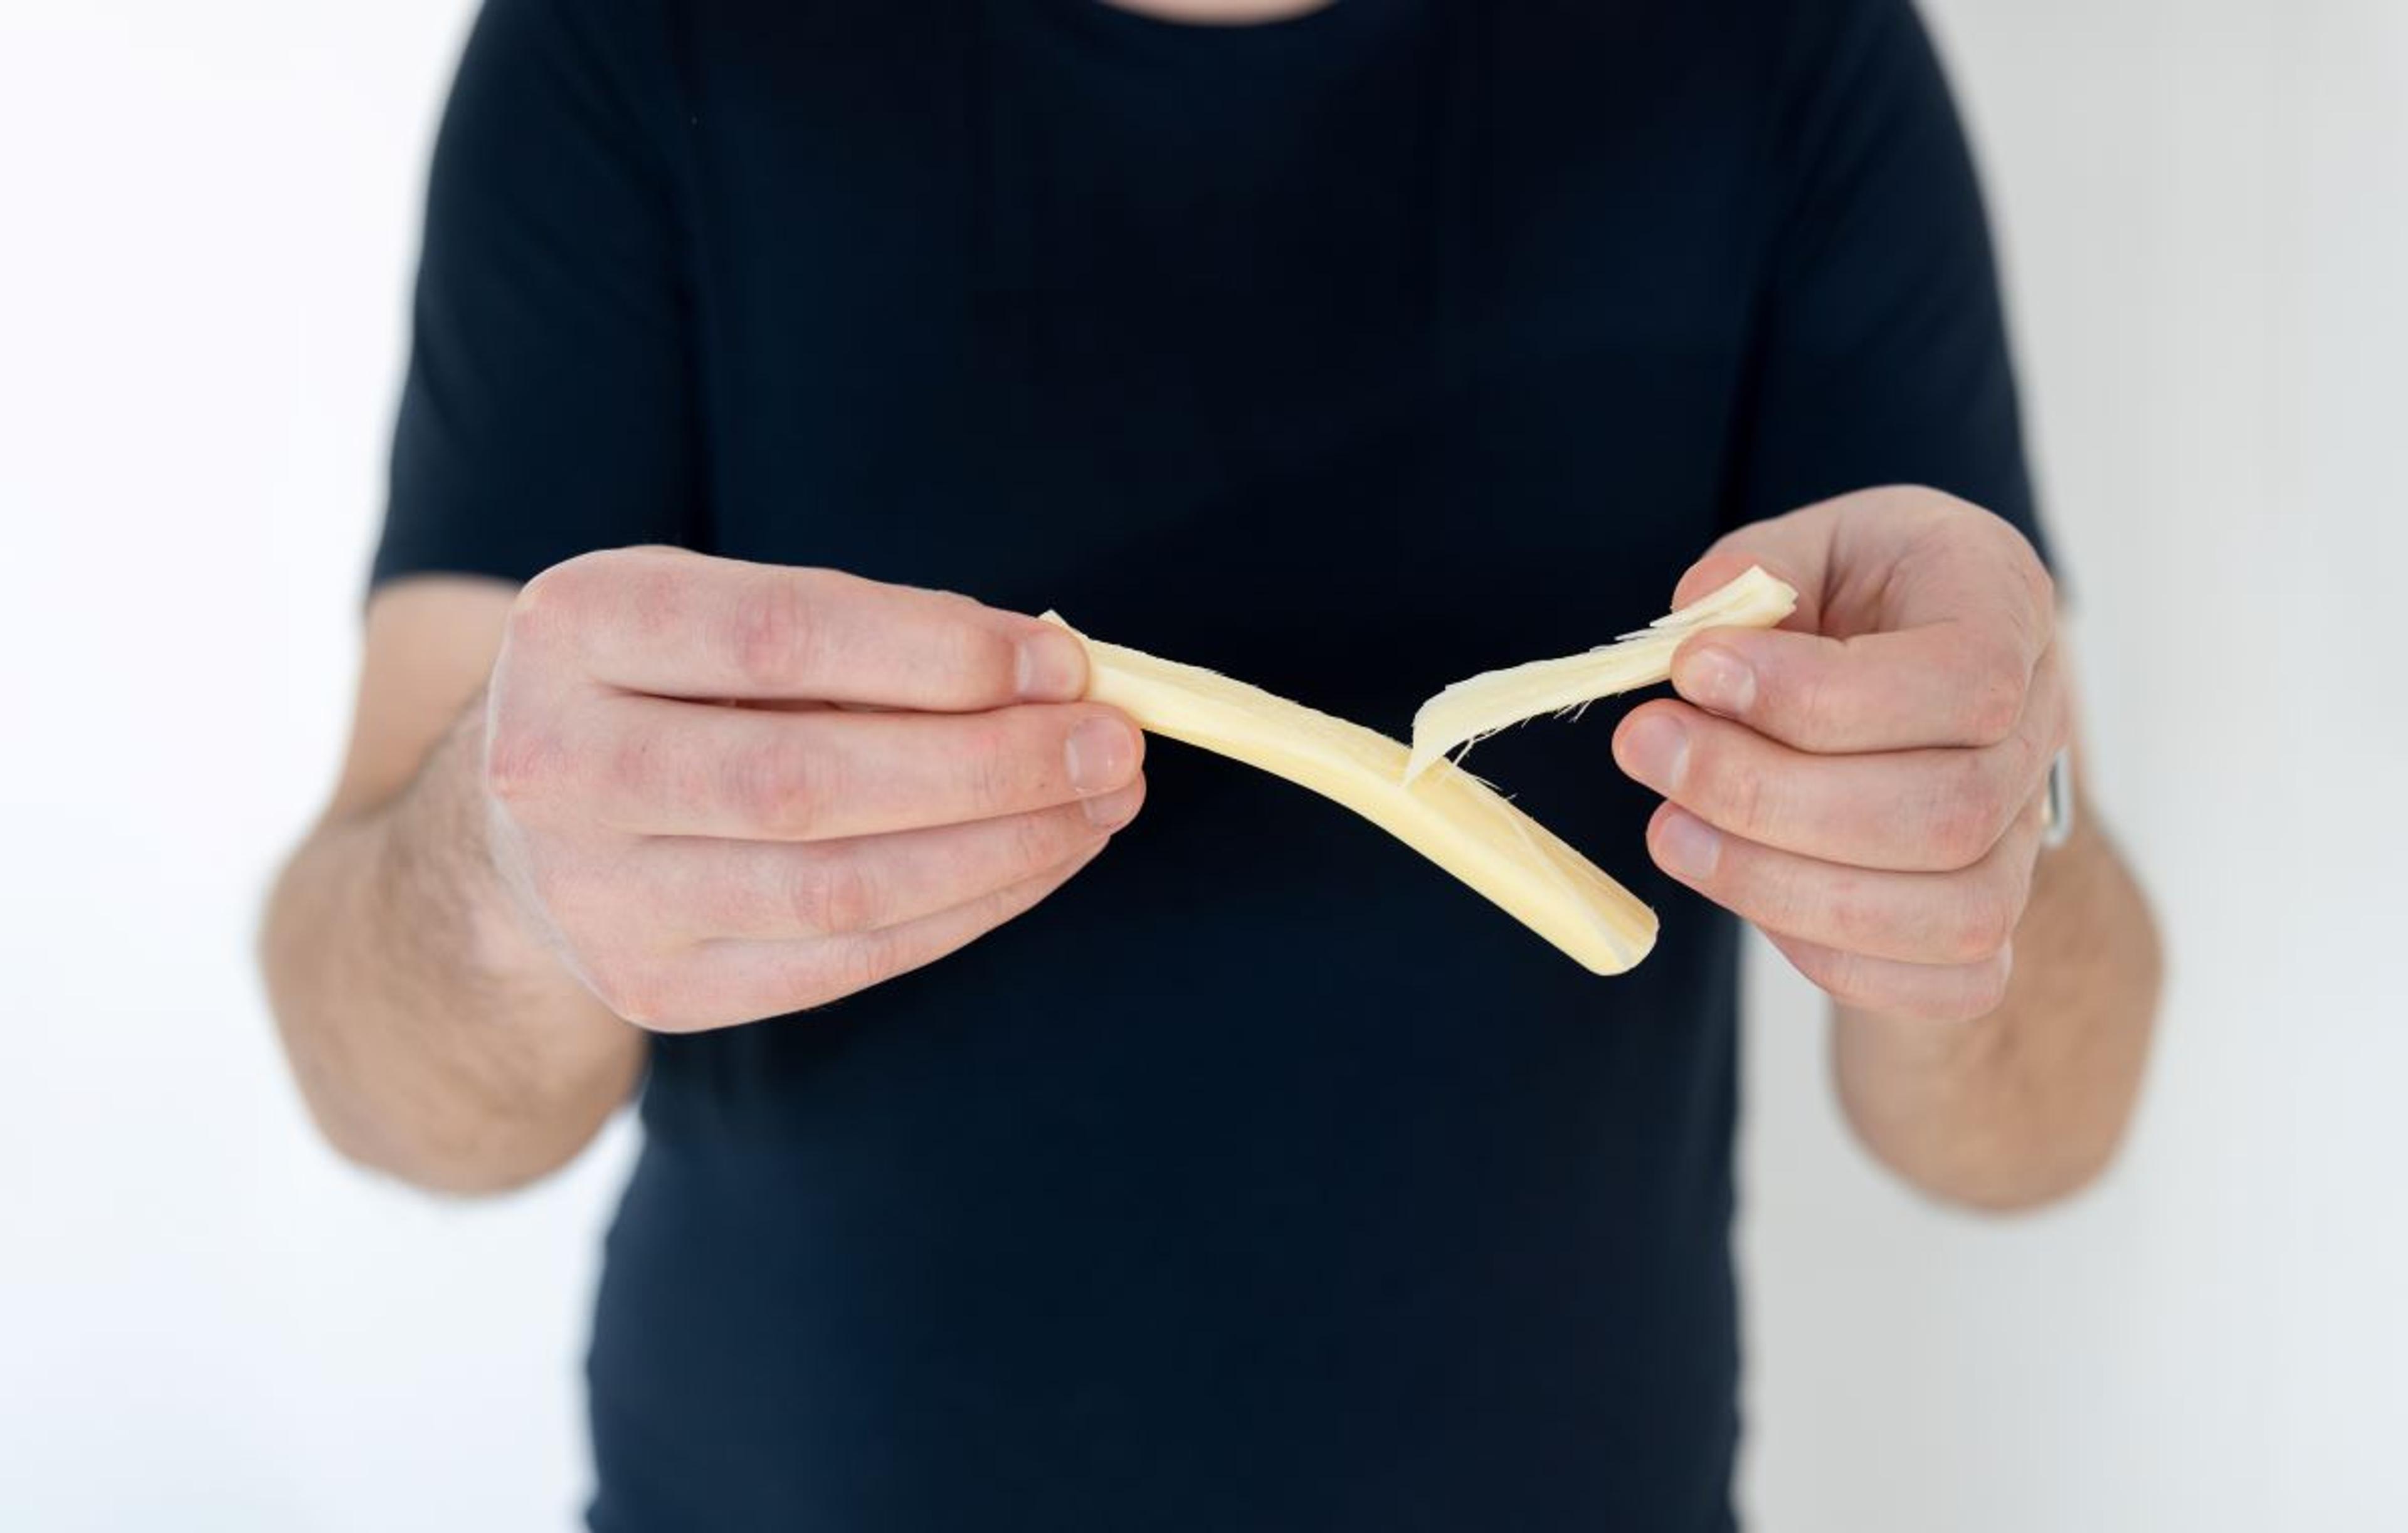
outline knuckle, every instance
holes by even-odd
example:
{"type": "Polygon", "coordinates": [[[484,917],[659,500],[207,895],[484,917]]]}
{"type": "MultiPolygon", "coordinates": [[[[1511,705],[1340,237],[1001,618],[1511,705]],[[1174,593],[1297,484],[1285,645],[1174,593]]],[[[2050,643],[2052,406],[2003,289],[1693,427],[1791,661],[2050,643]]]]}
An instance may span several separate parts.
{"type": "Polygon", "coordinates": [[[646,567],[642,555],[635,551],[605,550],[577,555],[545,568],[522,586],[506,623],[507,635],[513,642],[541,644],[567,636],[588,621],[600,602],[611,601],[631,572],[646,567]]]}
{"type": "Polygon", "coordinates": [[[678,804],[690,803],[695,796],[690,785],[681,781],[679,772],[655,736],[633,730],[612,744],[604,767],[609,788],[630,800],[644,801],[665,798],[678,804]]]}
{"type": "Polygon", "coordinates": [[[1870,896],[1861,880],[1843,876],[1821,899],[1810,898],[1802,893],[1791,903],[1802,917],[1820,909],[1822,922],[1831,933],[1835,946],[1851,950],[1869,949],[1881,941],[1893,924],[1882,907],[1870,896]]]}
{"type": "Polygon", "coordinates": [[[980,728],[971,735],[963,765],[966,790],[975,814],[983,817],[1003,813],[1016,807],[1023,775],[1019,767],[1024,747],[1010,729],[998,724],[980,728]]]}
{"type": "Polygon", "coordinates": [[[2021,721],[2026,700],[2026,684],[2009,657],[1994,655],[1977,659],[1971,666],[1963,684],[1956,693],[1959,729],[1967,743],[1977,746],[1994,746],[2010,739],[2021,721]]]}
{"type": "Polygon", "coordinates": [[[620,588],[614,606],[637,635],[655,641],[673,633],[686,606],[683,597],[692,576],[689,569],[679,564],[639,555],[624,557],[613,569],[620,588]]]}
{"type": "Polygon", "coordinates": [[[483,784],[489,796],[503,803],[520,803],[538,797],[554,786],[561,776],[565,753],[555,737],[531,726],[508,723],[498,725],[488,738],[482,765],[483,784]]]}
{"type": "Polygon", "coordinates": [[[1939,871],[1957,871],[1971,866],[1987,852],[1986,815],[1978,806],[1960,798],[1945,803],[1936,810],[1928,842],[1931,861],[1939,871]]]}
{"type": "Polygon", "coordinates": [[[974,620],[967,613],[947,630],[950,670],[958,702],[967,707],[978,707],[1014,696],[1019,690],[1018,647],[1014,639],[988,623],[974,620]]]}
{"type": "Polygon", "coordinates": [[[735,812],[745,823],[778,839],[811,839],[825,822],[830,789],[821,757],[814,752],[788,741],[777,741],[733,753],[727,760],[724,791],[735,812]]]}
{"type": "Polygon", "coordinates": [[[1942,771],[1928,812],[1928,846],[1943,870],[1961,870],[1978,862],[1994,847],[2004,822],[1992,779],[1984,763],[1968,752],[1956,758],[1942,771]]]}
{"type": "Polygon", "coordinates": [[[800,866],[791,896],[794,912],[805,929],[829,936],[849,936],[871,931],[881,924],[881,895],[877,882],[860,858],[844,855],[826,855],[810,858],[800,866]]]}
{"type": "Polygon", "coordinates": [[[545,568],[522,586],[507,618],[507,629],[513,639],[540,639],[566,626],[571,614],[581,603],[581,591],[590,573],[590,556],[582,556],[545,568]]]}
{"type": "Polygon", "coordinates": [[[732,606],[726,640],[731,663],[738,676],[755,690],[773,690],[793,678],[808,672],[817,627],[806,582],[796,578],[763,579],[732,606]]]}
{"type": "Polygon", "coordinates": [[[2014,934],[2019,904],[2011,892],[1991,880],[1975,881],[1958,901],[1945,935],[1945,960],[1965,965],[1988,961],[2004,949],[2014,934]]]}

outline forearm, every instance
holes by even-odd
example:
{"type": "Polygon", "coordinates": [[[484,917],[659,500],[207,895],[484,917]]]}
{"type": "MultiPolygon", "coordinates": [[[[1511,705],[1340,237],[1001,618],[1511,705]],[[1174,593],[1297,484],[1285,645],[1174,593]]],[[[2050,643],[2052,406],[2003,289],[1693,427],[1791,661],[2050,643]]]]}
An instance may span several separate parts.
{"type": "Polygon", "coordinates": [[[539,1177],[573,1157],[631,1090],[643,1057],[642,1035],[605,1010],[526,930],[484,852],[483,806],[474,771],[482,711],[472,707],[401,795],[368,810],[330,816],[291,859],[270,898],[260,946],[272,1007],[299,1085],[322,1132],[347,1157],[425,1187],[461,1193],[498,1191],[539,1177]]]}
{"type": "Polygon", "coordinates": [[[1842,1104],[1861,1141],[1899,1176],[1936,1196],[1993,1211],[2032,1207],[2079,1189],[2107,1166],[2128,1121],[2144,1067],[2158,994],[2161,960],[2156,929],[2142,892],[2106,837],[2085,816],[2068,844],[2043,854],[2035,869],[2032,895],[2014,937],[2014,970],[2004,1003],[1978,1022],[1952,1026],[1837,1009],[1834,1034],[1835,1066],[1842,1104]]]}

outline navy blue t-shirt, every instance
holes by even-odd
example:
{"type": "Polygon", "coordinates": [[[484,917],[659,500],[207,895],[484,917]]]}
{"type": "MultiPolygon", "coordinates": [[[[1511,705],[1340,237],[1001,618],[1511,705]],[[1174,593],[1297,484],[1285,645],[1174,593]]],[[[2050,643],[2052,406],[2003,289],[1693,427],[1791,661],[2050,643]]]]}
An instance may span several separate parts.
{"type": "MultiPolygon", "coordinates": [[[[1395,734],[1440,684],[1475,670],[1592,646],[1664,609],[1678,573],[1723,529],[1852,487],[1921,480],[2032,523],[1985,220],[1946,88],[1906,0],[1347,0],[1296,21],[1214,29],[1147,20],[1085,0],[490,0],[469,44],[438,145],[379,580],[452,570],[521,580],[580,551],[653,540],[957,591],[1239,677],[1395,734]]],[[[1738,1368],[1732,1274],[1735,924],[1651,869],[1641,838],[1652,799],[1613,769],[1602,709],[1484,744],[1475,766],[1660,910],[1662,942],[1630,976],[1600,981],[1375,828],[1286,783],[1168,742],[1154,745],[1144,815],[1056,896],[958,954],[816,1012],[653,1044],[640,1161],[609,1239],[589,1368],[600,1531],[800,1529],[852,1533],[1727,1528],[1738,1368]]]]}

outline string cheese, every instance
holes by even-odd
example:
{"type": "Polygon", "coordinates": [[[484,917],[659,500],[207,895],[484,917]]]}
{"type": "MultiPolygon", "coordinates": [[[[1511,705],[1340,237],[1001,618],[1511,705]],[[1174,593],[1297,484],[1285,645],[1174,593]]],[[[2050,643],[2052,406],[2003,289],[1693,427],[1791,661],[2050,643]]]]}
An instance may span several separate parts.
{"type": "MultiPolygon", "coordinates": [[[[1086,697],[1118,708],[1141,728],[1228,757],[1309,789],[1368,819],[1476,890],[1595,974],[1616,975],[1635,966],[1652,948],[1658,926],[1653,910],[1587,859],[1453,762],[1408,777],[1408,752],[1399,741],[1201,667],[1180,664],[1081,636],[1091,665],[1086,697]]],[[[1057,614],[1045,618],[1068,629],[1057,614]]]]}
{"type": "Polygon", "coordinates": [[[1415,714],[1405,778],[1415,781],[1443,757],[1505,727],[1545,713],[1565,713],[1601,698],[1667,681],[1673,653],[1692,634],[1712,627],[1772,627],[1796,609],[1797,591],[1756,566],[1700,599],[1607,645],[1576,654],[1489,671],[1452,683],[1425,702],[1415,714]]]}

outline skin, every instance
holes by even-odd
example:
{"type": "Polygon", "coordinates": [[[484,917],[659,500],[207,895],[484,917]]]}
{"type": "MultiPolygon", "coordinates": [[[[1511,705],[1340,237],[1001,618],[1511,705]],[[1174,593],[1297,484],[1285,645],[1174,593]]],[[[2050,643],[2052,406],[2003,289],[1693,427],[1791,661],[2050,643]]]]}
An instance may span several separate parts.
{"type": "MultiPolygon", "coordinates": [[[[352,1159],[435,1190],[485,1193],[530,1182],[571,1159],[635,1086],[645,1030],[692,1031],[817,1006],[939,958],[1032,908],[1092,860],[1143,802],[1142,737],[1111,710],[1080,703],[1084,656],[1029,618],[822,570],[782,570],[640,549],[574,559],[524,587],[452,579],[396,581],[370,603],[352,741],[332,803],[279,879],[261,934],[263,971],[295,1077],[326,1138],[352,1159]]],[[[1847,496],[1734,533],[1684,577],[1678,606],[1759,561],[1801,590],[1801,610],[1780,634],[1701,636],[1675,662],[1676,699],[1634,709],[1614,741],[1624,769],[1668,798],[1649,827],[1650,852],[1670,873],[1755,923],[1835,1003],[1834,1064],[1841,1101],[1862,1142],[1906,1181],[1940,1197],[1991,1210],[2034,1206],[2082,1186],[2111,1160],[2137,1093],[2158,991],[2159,948],[2143,895],[2086,811],[2071,844],[2041,857],[2037,796],[2051,755],[2075,733],[2047,576],[2005,523],[1934,492],[1893,488],[1847,496]]],[[[1328,0],[1114,0],[1166,21],[1241,25],[1301,16],[1328,0]]]]}
{"type": "MultiPolygon", "coordinates": [[[[1958,1203],[2003,1211],[2043,1203],[2083,1186],[2111,1161],[2137,1097],[2160,986],[2161,948],[2143,895],[2085,807],[2071,842],[2040,857],[2038,795],[2051,755],[2068,746],[2082,781],[2070,681],[2044,570],[2004,525],[1935,493],[1897,488],[1852,495],[1734,534],[1685,575],[1674,600],[1680,606],[1759,561],[1807,593],[1808,606],[1780,638],[1695,640],[1673,680],[1684,699],[1639,708],[1617,733],[1617,755],[1630,773],[1669,798],[1649,827],[1650,852],[1668,872],[1756,924],[1789,960],[1834,999],[1834,1074],[1852,1128],[1877,1158],[1919,1189],[1958,1203]],[[1714,658],[1750,662],[1758,691],[1744,703],[1715,686],[1714,658]]],[[[1328,0],[1111,0],[1167,21],[1231,23],[1291,18],[1328,0]]]]}
{"type": "MultiPolygon", "coordinates": [[[[1142,737],[1112,709],[1082,703],[1084,655],[1055,629],[953,595],[661,549],[572,559],[523,588],[454,578],[397,581],[371,602],[354,737],[332,805],[279,880],[263,933],[264,970],[294,1072],[327,1139],[352,1159],[432,1189],[480,1194],[527,1182],[572,1158],[635,1085],[645,1031],[700,1030],[815,1007],[938,958],[1031,909],[1086,865],[1143,803],[1142,737]]],[[[1847,496],[1734,533],[1688,571],[1676,604],[1759,562],[1800,589],[1800,609],[1783,631],[1703,634],[1675,657],[1676,697],[1635,709],[1614,740],[1623,768],[1666,796],[1648,840],[1666,870],[1755,923],[1834,1001],[1840,1098],[1863,1142],[1905,1180],[1944,1199],[2004,1210],[2066,1195],[2106,1166],[2131,1110],[2157,998],[2158,953],[2144,902],[2089,813],[2070,845],[2041,854],[2039,796],[2048,760],[2074,730],[2048,579],[2027,544],[1994,516],[1934,492],[1895,489],[1847,496]]]]}
{"type": "Polygon", "coordinates": [[[634,1087],[646,1031],[691,1032],[818,1006],[935,960],[1031,908],[1089,863],[1143,803],[1142,737],[1115,710],[1083,702],[1084,652],[1058,629],[953,595],[659,548],[594,553],[553,567],[522,589],[452,579],[397,581],[372,601],[352,748],[330,809],[281,875],[261,939],[271,1000],[305,1096],[328,1140],[353,1159],[433,1189],[477,1194],[522,1184],[569,1160],[634,1087]]]}
{"type": "Polygon", "coordinates": [[[2162,957],[2146,902],[2091,813],[2078,806],[2071,840],[2042,853],[2043,790],[2051,759],[2075,744],[2074,707],[2050,579],[2023,537],[1986,511],[1934,491],[1898,486],[1850,494],[1733,532],[1685,574],[1672,599],[1684,604],[1757,563],[1799,589],[1799,610],[1777,631],[1714,630],[1691,639],[1673,660],[1677,696],[1636,708],[1615,733],[1615,759],[1633,779],[1666,797],[1648,827],[1651,855],[1669,874],[1756,924],[1791,963],[1834,999],[1834,1071],[1846,1114],[1863,1144],[1910,1183],[1948,1200],[2000,1211],[2039,1205],[2080,1188],[2107,1166],[2133,1110],[2157,1006],[2162,957]]]}

